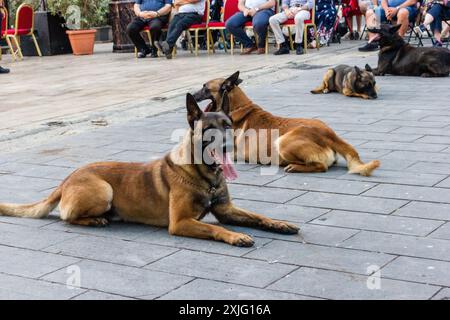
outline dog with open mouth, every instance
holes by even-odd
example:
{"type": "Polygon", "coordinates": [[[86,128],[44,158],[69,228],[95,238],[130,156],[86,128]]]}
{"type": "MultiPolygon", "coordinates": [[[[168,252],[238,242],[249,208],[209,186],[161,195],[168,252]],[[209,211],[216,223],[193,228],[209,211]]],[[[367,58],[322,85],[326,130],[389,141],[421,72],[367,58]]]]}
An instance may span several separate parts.
{"type": "Polygon", "coordinates": [[[223,224],[251,227],[284,234],[297,234],[300,228],[287,222],[275,220],[235,207],[231,202],[225,179],[237,178],[228,151],[231,143],[226,132],[231,126],[231,121],[227,115],[229,107],[229,99],[225,96],[221,107],[216,112],[204,113],[198,106],[192,95],[187,94],[187,117],[190,128],[179,145],[163,158],[149,163],[137,163],[103,162],[90,164],[78,169],[68,176],[48,198],[33,204],[0,204],[0,215],[35,218],[44,218],[59,204],[61,219],[71,224],[87,226],[104,226],[108,224],[107,217],[111,214],[116,215],[124,221],[168,228],[170,234],[205,239],[212,239],[238,246],[252,246],[254,242],[251,237],[245,234],[230,231],[219,225],[208,224],[200,221],[207,213],[211,213],[223,224]],[[220,133],[204,139],[210,130],[220,133]]]}
{"type": "Polygon", "coordinates": [[[366,163],[362,162],[356,150],[349,144],[342,139],[330,128],[323,122],[317,119],[287,118],[276,116],[268,112],[250,100],[239,86],[242,81],[239,77],[239,71],[225,79],[220,78],[209,81],[193,96],[197,101],[212,100],[205,111],[215,112],[225,95],[230,101],[229,115],[233,122],[233,129],[240,132],[234,135],[235,159],[250,162],[254,159],[258,163],[268,164],[261,160],[261,150],[266,149],[265,158],[274,159],[270,164],[282,166],[286,172],[324,172],[337,161],[337,154],[341,155],[346,159],[349,172],[369,177],[375,169],[379,167],[380,163],[377,159],[366,163]],[[268,132],[266,130],[276,130],[278,135],[277,139],[259,139],[259,134],[268,132]],[[250,130],[257,133],[256,141],[251,142],[251,137],[245,133],[250,130]]]}
{"type": "Polygon", "coordinates": [[[375,40],[379,40],[380,48],[377,67],[372,69],[375,76],[381,76],[388,74],[403,76],[442,77],[447,77],[450,73],[450,50],[446,48],[428,47],[414,47],[405,42],[403,38],[397,33],[401,25],[393,26],[389,24],[383,24],[378,28],[369,28],[368,31],[376,34],[375,40]]]}

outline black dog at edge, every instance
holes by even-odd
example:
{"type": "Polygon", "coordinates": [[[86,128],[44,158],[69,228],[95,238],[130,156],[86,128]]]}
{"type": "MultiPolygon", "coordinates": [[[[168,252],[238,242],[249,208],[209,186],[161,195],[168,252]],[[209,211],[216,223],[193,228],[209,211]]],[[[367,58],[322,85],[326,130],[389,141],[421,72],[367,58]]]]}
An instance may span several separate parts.
{"type": "Polygon", "coordinates": [[[388,74],[403,76],[442,77],[448,76],[450,72],[450,50],[443,48],[423,47],[417,48],[407,44],[397,32],[401,25],[392,26],[388,24],[382,24],[379,29],[375,28],[369,29],[367,31],[378,34],[375,40],[379,39],[380,47],[378,67],[373,69],[373,74],[381,76],[388,74]]]}

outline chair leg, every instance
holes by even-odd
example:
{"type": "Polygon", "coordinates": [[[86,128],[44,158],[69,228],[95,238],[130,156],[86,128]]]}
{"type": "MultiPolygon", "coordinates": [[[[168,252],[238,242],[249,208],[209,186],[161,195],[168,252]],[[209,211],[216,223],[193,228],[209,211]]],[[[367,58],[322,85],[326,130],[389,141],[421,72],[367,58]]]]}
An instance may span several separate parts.
{"type": "Polygon", "coordinates": [[[224,47],[224,50],[226,54],[228,50],[227,48],[227,45],[225,36],[223,28],[222,30],[221,28],[220,32],[224,47]]]}
{"type": "MultiPolygon", "coordinates": [[[[307,26],[304,26],[304,33],[303,38],[304,52],[306,55],[307,51],[307,26]]],[[[316,45],[318,45],[317,43],[316,45]]]]}
{"type": "Polygon", "coordinates": [[[40,58],[41,56],[42,58],[42,55],[39,45],[35,36],[34,33],[31,33],[31,36],[33,40],[36,50],[40,58]]]}
{"type": "Polygon", "coordinates": [[[193,44],[192,45],[192,40],[191,36],[190,31],[186,30],[186,37],[188,42],[188,46],[190,50],[191,53],[194,53],[193,44]]]}
{"type": "Polygon", "coordinates": [[[9,37],[6,37],[6,41],[12,56],[14,62],[15,60],[16,62],[17,58],[16,54],[13,47],[13,46],[9,37]]]}
{"type": "Polygon", "coordinates": [[[16,46],[16,50],[15,52],[13,48],[13,51],[14,55],[18,57],[19,60],[22,60],[23,58],[22,52],[17,37],[13,36],[11,37],[13,46],[16,46]]]}
{"type": "Polygon", "coordinates": [[[269,52],[269,37],[267,33],[265,41],[265,54],[268,54],[269,52]]]}
{"type": "Polygon", "coordinates": [[[292,35],[291,28],[292,27],[288,26],[288,32],[290,45],[290,49],[293,50],[294,50],[294,45],[292,35]]]}
{"type": "Polygon", "coordinates": [[[319,52],[320,48],[320,45],[318,35],[317,28],[315,24],[313,25],[314,31],[314,35],[316,42],[316,48],[319,52]]]}
{"type": "Polygon", "coordinates": [[[234,53],[234,37],[231,33],[230,38],[230,48],[231,52],[230,52],[232,56],[234,53]]]}
{"type": "Polygon", "coordinates": [[[199,33],[198,35],[199,31],[198,29],[195,29],[195,56],[198,56],[198,47],[199,33]]]}
{"type": "MultiPolygon", "coordinates": [[[[208,29],[210,41],[210,46],[212,53],[215,53],[215,48],[214,44],[215,45],[212,33],[213,32],[209,29],[208,29]]],[[[220,41],[220,37],[219,36],[218,41],[220,41]]]]}
{"type": "Polygon", "coordinates": [[[210,53],[211,39],[210,35],[210,31],[207,29],[205,31],[206,35],[206,39],[207,51],[208,56],[210,53]]]}

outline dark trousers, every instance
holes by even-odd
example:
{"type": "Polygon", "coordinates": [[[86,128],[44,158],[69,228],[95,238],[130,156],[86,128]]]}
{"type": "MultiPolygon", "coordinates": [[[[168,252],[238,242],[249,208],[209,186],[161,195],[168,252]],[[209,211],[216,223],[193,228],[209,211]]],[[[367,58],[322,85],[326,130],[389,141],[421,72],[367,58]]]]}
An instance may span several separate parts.
{"type": "Polygon", "coordinates": [[[450,18],[450,1],[447,5],[447,6],[437,3],[432,4],[431,8],[427,9],[427,13],[433,16],[434,18],[433,22],[430,25],[432,32],[437,31],[441,32],[442,30],[442,21],[444,17],[445,21],[450,18]]]}
{"type": "Polygon", "coordinates": [[[146,44],[140,33],[144,28],[144,27],[149,26],[152,39],[152,41],[159,41],[162,33],[162,29],[167,25],[169,19],[169,15],[166,15],[151,19],[144,19],[137,17],[128,25],[127,29],[127,33],[130,38],[136,47],[140,51],[145,51],[149,49],[146,44]]]}
{"type": "Polygon", "coordinates": [[[170,47],[173,47],[180,36],[184,30],[188,29],[191,25],[201,23],[203,17],[197,13],[177,13],[172,19],[170,23],[166,40],[170,47]]]}
{"type": "Polygon", "coordinates": [[[238,12],[228,19],[226,23],[226,30],[235,36],[242,44],[246,48],[253,47],[253,42],[247,35],[244,29],[245,23],[252,20],[253,28],[258,37],[258,48],[264,48],[267,34],[267,30],[269,23],[269,19],[275,12],[271,9],[265,9],[257,12],[253,17],[249,16],[244,16],[243,12],[238,12]]]}

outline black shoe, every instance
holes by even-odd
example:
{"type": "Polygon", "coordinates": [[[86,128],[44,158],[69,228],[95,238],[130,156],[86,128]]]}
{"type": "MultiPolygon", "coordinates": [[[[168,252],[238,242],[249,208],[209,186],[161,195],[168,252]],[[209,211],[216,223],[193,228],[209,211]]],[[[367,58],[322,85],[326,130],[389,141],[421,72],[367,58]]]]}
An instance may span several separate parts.
{"type": "Polygon", "coordinates": [[[136,57],[141,58],[145,58],[147,55],[152,53],[151,49],[147,48],[146,49],[139,51],[138,56],[136,57]]]}
{"type": "Polygon", "coordinates": [[[0,65],[0,74],[6,74],[10,72],[10,70],[2,67],[0,65]]]}
{"type": "Polygon", "coordinates": [[[158,48],[155,46],[153,46],[151,50],[151,58],[157,58],[158,56],[158,48]]]}
{"type": "Polygon", "coordinates": [[[353,35],[354,40],[359,40],[360,36],[358,31],[354,31],[354,37],[353,35]]]}
{"type": "Polygon", "coordinates": [[[299,55],[300,55],[304,54],[303,45],[301,44],[297,44],[296,50],[296,54],[299,55]]]}
{"type": "Polygon", "coordinates": [[[274,55],[278,55],[289,54],[290,52],[288,45],[287,46],[286,42],[282,42],[284,43],[281,43],[279,48],[275,53],[274,51],[274,55]]]}
{"type": "Polygon", "coordinates": [[[167,41],[162,41],[164,42],[160,43],[162,50],[167,59],[172,59],[172,49],[174,48],[171,48],[167,41]]]}
{"type": "Polygon", "coordinates": [[[375,51],[379,49],[379,47],[378,42],[370,42],[372,43],[367,43],[362,47],[358,48],[358,50],[362,52],[366,52],[375,51]]]}

